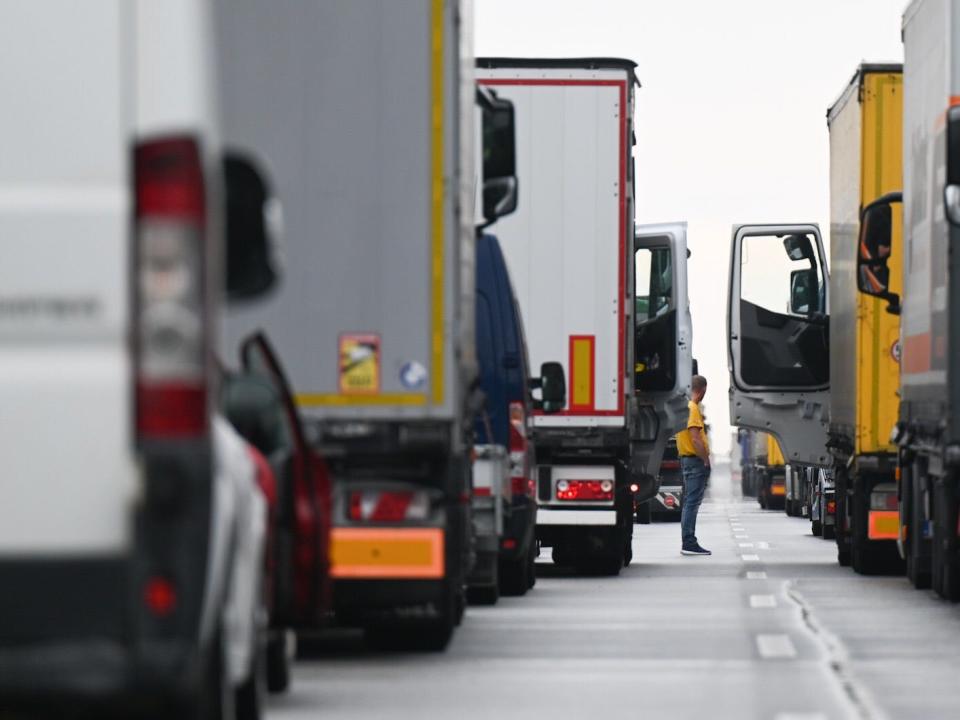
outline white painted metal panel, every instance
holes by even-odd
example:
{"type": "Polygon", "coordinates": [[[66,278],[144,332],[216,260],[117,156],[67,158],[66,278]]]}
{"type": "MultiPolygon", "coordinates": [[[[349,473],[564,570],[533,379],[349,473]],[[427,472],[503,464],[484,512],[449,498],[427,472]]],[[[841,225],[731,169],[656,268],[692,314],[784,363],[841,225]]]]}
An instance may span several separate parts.
{"type": "Polygon", "coordinates": [[[616,525],[616,511],[612,508],[608,510],[580,510],[570,509],[566,510],[546,508],[541,507],[538,512],[537,525],[567,525],[600,526],[607,525],[612,526],[616,525]]]}
{"type": "MultiPolygon", "coordinates": [[[[514,102],[517,127],[517,167],[520,195],[517,213],[500,220],[495,230],[507,259],[523,314],[532,366],[548,361],[561,361],[572,388],[570,340],[572,336],[591,336],[594,342],[592,400],[578,409],[575,395],[568,391],[568,410],[559,415],[534,418],[536,426],[623,426],[623,347],[620,329],[622,313],[623,257],[626,247],[622,191],[625,162],[623,111],[629,80],[624,70],[592,70],[504,68],[477,70],[477,79],[494,87],[498,95],[514,102]]],[[[576,372],[590,372],[590,368],[577,367],[576,372]]]]}

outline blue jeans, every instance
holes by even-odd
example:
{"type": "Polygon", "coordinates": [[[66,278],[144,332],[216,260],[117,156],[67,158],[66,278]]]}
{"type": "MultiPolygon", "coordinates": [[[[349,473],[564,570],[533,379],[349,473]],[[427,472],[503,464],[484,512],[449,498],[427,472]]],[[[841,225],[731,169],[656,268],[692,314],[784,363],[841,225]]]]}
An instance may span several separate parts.
{"type": "Polygon", "coordinates": [[[683,456],[681,460],[681,465],[683,480],[683,488],[681,521],[682,543],[684,548],[697,545],[698,541],[695,534],[698,511],[703,499],[707,480],[710,471],[700,458],[683,456]]]}

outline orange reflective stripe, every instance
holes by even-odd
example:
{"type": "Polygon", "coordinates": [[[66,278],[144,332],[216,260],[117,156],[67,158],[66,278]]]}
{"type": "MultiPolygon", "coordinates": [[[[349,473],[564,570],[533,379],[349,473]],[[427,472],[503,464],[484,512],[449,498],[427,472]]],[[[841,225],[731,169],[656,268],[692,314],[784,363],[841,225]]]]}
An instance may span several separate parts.
{"type": "Polygon", "coordinates": [[[870,511],[868,518],[868,539],[873,540],[898,540],[900,531],[899,524],[899,513],[896,511],[870,511]]]}
{"type": "Polygon", "coordinates": [[[336,578],[397,579],[431,579],[444,577],[444,541],[443,530],[439,528],[341,528],[331,529],[331,576],[336,578]]]}

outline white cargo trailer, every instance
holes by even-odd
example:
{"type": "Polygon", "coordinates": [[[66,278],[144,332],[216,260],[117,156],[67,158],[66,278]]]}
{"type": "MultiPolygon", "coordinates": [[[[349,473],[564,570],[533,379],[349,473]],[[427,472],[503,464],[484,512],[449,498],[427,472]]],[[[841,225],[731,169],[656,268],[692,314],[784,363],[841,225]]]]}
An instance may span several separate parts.
{"type": "Polygon", "coordinates": [[[690,378],[690,322],[686,299],[686,228],[678,223],[637,231],[634,220],[633,139],[634,90],[638,85],[632,61],[619,59],[552,59],[483,58],[478,61],[477,81],[514,103],[517,127],[517,172],[521,199],[517,212],[496,227],[523,313],[532,365],[563,357],[568,386],[566,410],[552,415],[537,414],[533,419],[538,468],[538,540],[554,549],[555,561],[617,572],[630,558],[633,501],[631,485],[642,501],[655,495],[657,470],[664,445],[675,430],[690,378]]]}

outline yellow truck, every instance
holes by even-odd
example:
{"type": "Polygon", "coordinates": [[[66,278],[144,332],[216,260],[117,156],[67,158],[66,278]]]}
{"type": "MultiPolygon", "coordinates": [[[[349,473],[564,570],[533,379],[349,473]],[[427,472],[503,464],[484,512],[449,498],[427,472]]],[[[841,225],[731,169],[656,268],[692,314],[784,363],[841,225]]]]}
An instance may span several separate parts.
{"type": "MultiPolygon", "coordinates": [[[[858,573],[889,571],[901,566],[896,544],[898,535],[897,448],[891,437],[898,418],[899,402],[900,317],[888,311],[888,301],[858,291],[858,272],[866,272],[857,262],[860,211],[876,200],[902,188],[903,73],[900,65],[862,64],[827,114],[830,140],[831,260],[830,297],[830,390],[828,446],[835,474],[837,510],[836,539],[840,565],[851,564],[858,573]]],[[[893,246],[882,250],[892,292],[898,292],[902,271],[902,245],[899,225],[895,225],[893,246]]]]}

